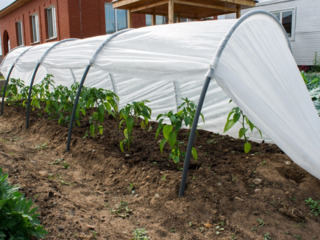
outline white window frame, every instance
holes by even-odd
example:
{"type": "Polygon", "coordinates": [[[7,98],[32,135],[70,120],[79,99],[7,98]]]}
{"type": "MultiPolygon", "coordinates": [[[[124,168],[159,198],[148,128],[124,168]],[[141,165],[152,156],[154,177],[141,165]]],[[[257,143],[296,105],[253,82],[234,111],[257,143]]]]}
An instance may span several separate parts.
{"type": "MultiPolygon", "coordinates": [[[[118,15],[118,9],[113,9],[114,17],[114,26],[115,32],[119,31],[118,26],[118,20],[119,22],[118,15]]],[[[127,16],[128,12],[129,11],[125,10],[126,22],[126,27],[124,29],[128,28],[128,18],[127,16]]],[[[110,2],[106,2],[105,5],[105,10],[107,5],[109,6],[112,6],[112,3],[110,2]]],[[[107,21],[106,16],[106,12],[105,15],[105,21],[107,21]]],[[[107,26],[107,22],[105,25],[107,26]]],[[[110,31],[109,34],[111,33],[110,31]]]]}
{"type": "Polygon", "coordinates": [[[290,41],[294,41],[295,37],[295,33],[296,19],[296,9],[294,8],[291,8],[287,9],[283,9],[275,11],[270,12],[275,15],[275,14],[279,14],[280,16],[280,20],[279,20],[282,25],[282,14],[285,12],[287,12],[291,11],[292,13],[292,23],[291,30],[291,34],[290,38],[288,35],[288,37],[290,41]]]}
{"type": "Polygon", "coordinates": [[[17,46],[23,46],[24,44],[23,29],[23,25],[21,20],[20,20],[16,22],[16,26],[17,38],[17,46]],[[20,33],[19,31],[20,29],[20,33]]]}
{"type": "Polygon", "coordinates": [[[33,43],[39,43],[40,41],[40,34],[39,21],[39,17],[38,13],[37,13],[30,15],[31,20],[31,24],[32,38],[33,43]]]}
{"type": "Polygon", "coordinates": [[[52,39],[57,38],[57,33],[56,16],[56,10],[55,6],[51,6],[47,8],[46,9],[47,26],[47,36],[49,40],[52,39]],[[51,10],[51,23],[49,23],[49,10],[51,10]],[[50,26],[52,29],[52,36],[50,36],[50,31],[49,33],[50,26]]]}

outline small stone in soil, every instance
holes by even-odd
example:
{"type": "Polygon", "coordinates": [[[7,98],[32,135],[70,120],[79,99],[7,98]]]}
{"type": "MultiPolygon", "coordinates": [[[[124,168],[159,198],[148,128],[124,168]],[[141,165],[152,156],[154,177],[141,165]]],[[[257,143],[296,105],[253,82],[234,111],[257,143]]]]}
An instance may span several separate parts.
{"type": "Polygon", "coordinates": [[[261,183],[262,181],[263,180],[259,178],[255,178],[253,181],[254,184],[257,185],[261,183]]]}

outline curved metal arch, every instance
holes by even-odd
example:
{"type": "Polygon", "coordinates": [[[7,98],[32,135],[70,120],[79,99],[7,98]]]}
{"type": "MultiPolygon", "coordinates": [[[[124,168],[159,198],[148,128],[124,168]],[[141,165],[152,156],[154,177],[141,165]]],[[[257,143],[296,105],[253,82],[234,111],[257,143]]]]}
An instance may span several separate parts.
{"type": "Polygon", "coordinates": [[[78,40],[74,38],[70,38],[72,39],[65,39],[58,42],[57,42],[47,49],[40,59],[36,66],[32,76],[29,90],[28,97],[27,105],[26,122],[26,129],[30,128],[29,127],[29,115],[30,109],[31,97],[32,89],[35,77],[40,66],[44,60],[47,55],[48,55],[51,50],[62,43],[69,41],[78,40]]]}
{"type": "MultiPolygon", "coordinates": [[[[0,115],[4,114],[3,113],[4,102],[7,86],[9,82],[11,74],[16,64],[21,57],[30,49],[32,48],[30,47],[29,47],[19,55],[14,62],[11,67],[8,73],[5,84],[3,92],[1,106],[0,115]]],[[[18,48],[20,48],[18,47],[16,48],[14,48],[14,50],[18,48]]]]}
{"type": "Polygon", "coordinates": [[[213,59],[213,63],[210,68],[206,75],[205,80],[199,100],[192,127],[189,138],[188,143],[187,149],[185,157],[184,165],[180,187],[179,192],[179,196],[183,196],[184,194],[187,177],[190,163],[191,153],[193,145],[198,123],[203,104],[209,85],[211,80],[214,76],[215,72],[222,54],[228,42],[235,31],[246,19],[253,15],[259,14],[263,14],[268,16],[275,20],[281,28],[288,42],[289,49],[292,51],[290,42],[285,30],[281,24],[274,15],[266,11],[261,10],[257,10],[248,13],[242,16],[233,26],[223,40],[220,45],[216,54],[213,59]]]}
{"type": "Polygon", "coordinates": [[[70,150],[70,146],[72,133],[73,124],[75,117],[75,115],[79,99],[82,88],[88,73],[91,67],[97,58],[99,54],[103,49],[111,40],[119,35],[128,31],[133,30],[131,29],[124,29],[124,30],[117,32],[109,36],[107,36],[107,38],[99,47],[94,54],[90,60],[90,61],[85,70],[81,80],[80,85],[78,89],[75,101],[73,107],[73,109],[69,126],[67,144],[66,151],[68,151],[70,150]]]}

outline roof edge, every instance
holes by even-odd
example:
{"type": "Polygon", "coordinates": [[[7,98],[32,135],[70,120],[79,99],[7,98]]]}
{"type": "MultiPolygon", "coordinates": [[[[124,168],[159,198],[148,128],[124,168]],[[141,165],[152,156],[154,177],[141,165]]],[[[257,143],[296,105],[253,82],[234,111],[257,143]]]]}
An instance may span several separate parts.
{"type": "Polygon", "coordinates": [[[15,1],[0,11],[0,18],[4,17],[20,7],[31,1],[32,0],[17,0],[15,1]]]}

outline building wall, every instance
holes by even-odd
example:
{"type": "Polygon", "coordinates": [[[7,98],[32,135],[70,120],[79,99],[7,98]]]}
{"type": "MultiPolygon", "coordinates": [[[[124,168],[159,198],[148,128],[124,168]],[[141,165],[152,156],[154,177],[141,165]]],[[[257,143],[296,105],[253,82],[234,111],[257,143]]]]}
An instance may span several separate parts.
{"type": "MultiPolygon", "coordinates": [[[[104,4],[107,2],[111,2],[113,0],[33,0],[28,3],[8,14],[0,19],[0,30],[3,53],[4,55],[9,51],[6,48],[6,34],[7,32],[10,40],[11,49],[17,46],[17,41],[16,22],[22,20],[24,45],[33,45],[32,40],[32,29],[30,16],[35,13],[38,13],[39,18],[40,38],[40,42],[36,44],[45,43],[49,41],[57,41],[68,38],[85,38],[105,34],[105,12],[104,4]],[[56,13],[57,37],[53,39],[48,40],[47,35],[46,8],[55,5],[56,13]]],[[[133,27],[138,27],[145,26],[145,15],[135,14],[133,16],[133,27]]]]}
{"type": "MultiPolygon", "coordinates": [[[[246,12],[259,9],[264,10],[271,12],[292,9],[294,9],[295,15],[294,20],[294,36],[290,40],[292,48],[293,55],[298,65],[314,65],[315,53],[317,52],[318,61],[320,58],[320,16],[319,12],[320,8],[320,0],[264,0],[255,7],[249,10],[242,11],[242,14],[247,13],[246,12]]],[[[229,15],[225,18],[231,18],[236,17],[232,15],[229,15]]]]}

